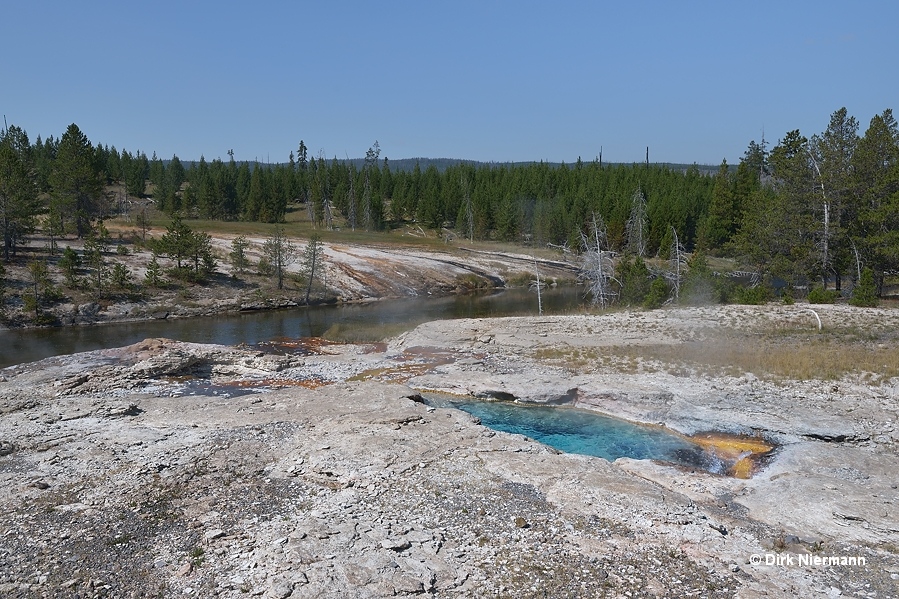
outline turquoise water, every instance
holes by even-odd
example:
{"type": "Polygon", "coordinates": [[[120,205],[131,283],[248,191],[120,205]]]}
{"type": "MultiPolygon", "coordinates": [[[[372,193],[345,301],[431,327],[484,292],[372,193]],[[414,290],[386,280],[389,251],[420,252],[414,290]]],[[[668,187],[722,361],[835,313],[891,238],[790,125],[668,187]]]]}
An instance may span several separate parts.
{"type": "Polygon", "coordinates": [[[431,395],[426,397],[429,404],[441,407],[455,407],[479,418],[482,424],[492,429],[512,433],[521,434],[564,452],[596,456],[612,461],[621,457],[659,460],[715,472],[723,471],[723,464],[686,439],[660,428],[640,425],[620,420],[585,410],[572,408],[536,406],[511,402],[449,399],[431,395]]]}

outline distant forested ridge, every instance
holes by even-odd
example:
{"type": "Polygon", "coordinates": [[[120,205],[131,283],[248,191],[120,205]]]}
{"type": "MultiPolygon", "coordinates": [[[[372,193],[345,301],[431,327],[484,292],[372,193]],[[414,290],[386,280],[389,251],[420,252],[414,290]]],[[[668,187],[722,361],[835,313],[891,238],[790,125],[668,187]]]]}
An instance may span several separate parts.
{"type": "Polygon", "coordinates": [[[38,226],[53,236],[86,235],[97,221],[116,214],[138,199],[152,203],[162,212],[187,218],[282,222],[289,210],[301,210],[316,228],[374,231],[412,224],[460,239],[496,240],[579,250],[595,216],[602,219],[611,251],[629,252],[637,225],[641,256],[666,258],[674,241],[690,251],[729,256],[751,272],[801,285],[816,281],[827,287],[870,267],[880,288],[885,275],[899,270],[899,131],[891,109],[875,116],[862,134],[858,122],[843,109],[834,112],[823,133],[807,136],[791,130],[770,150],[766,141],[751,141],[736,167],[725,162],[713,170],[696,165],[604,164],[597,160],[570,163],[487,163],[446,159],[414,159],[392,162],[383,157],[376,141],[361,159],[311,157],[303,140],[285,163],[273,164],[218,159],[183,162],[91,143],[74,123],[61,137],[31,141],[22,129],[10,125],[0,136],[0,224],[3,228],[5,261],[14,258],[17,245],[38,226]],[[117,196],[108,192],[112,184],[124,191],[117,196]]]}

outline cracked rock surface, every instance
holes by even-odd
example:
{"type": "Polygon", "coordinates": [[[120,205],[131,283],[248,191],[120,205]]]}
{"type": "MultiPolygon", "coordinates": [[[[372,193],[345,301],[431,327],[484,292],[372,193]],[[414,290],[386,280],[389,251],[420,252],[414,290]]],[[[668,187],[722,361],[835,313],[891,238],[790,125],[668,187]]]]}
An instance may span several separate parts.
{"type": "Polygon", "coordinates": [[[837,392],[809,381],[773,384],[744,377],[679,378],[662,373],[572,375],[525,352],[555,330],[567,344],[584,343],[607,318],[537,318],[525,329],[520,318],[429,323],[382,347],[332,346],[315,355],[276,355],[252,349],[151,340],[129,347],[54,358],[2,370],[0,401],[0,597],[380,597],[414,595],[441,597],[680,597],[897,596],[899,574],[895,441],[881,430],[896,411],[895,400],[874,389],[838,383],[854,410],[826,399],[837,392]],[[751,425],[784,443],[773,460],[751,480],[739,480],[642,460],[608,460],[561,453],[525,437],[492,431],[461,411],[431,407],[415,399],[421,389],[461,389],[460,385],[534,401],[589,404],[594,409],[686,430],[751,425]],[[781,566],[750,563],[752,555],[864,556],[866,566],[781,566]],[[819,417],[796,415],[796,396],[819,410],[819,417]]]}

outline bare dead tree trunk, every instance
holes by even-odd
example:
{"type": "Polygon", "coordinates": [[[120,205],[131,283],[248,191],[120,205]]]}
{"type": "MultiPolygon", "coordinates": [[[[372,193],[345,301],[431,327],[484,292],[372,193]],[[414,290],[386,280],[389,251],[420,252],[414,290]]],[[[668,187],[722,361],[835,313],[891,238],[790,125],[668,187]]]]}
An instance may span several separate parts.
{"type": "Polygon", "coordinates": [[[331,208],[330,201],[326,196],[323,200],[323,209],[325,221],[326,226],[328,230],[333,230],[333,218],[331,208]]]}
{"type": "Polygon", "coordinates": [[[674,290],[674,297],[675,301],[679,301],[679,294],[683,278],[683,271],[686,265],[686,261],[684,257],[685,251],[679,240],[676,230],[672,225],[673,242],[670,250],[669,263],[672,269],[664,274],[665,278],[671,282],[674,290]]]}
{"type": "Polygon", "coordinates": [[[314,205],[314,203],[309,196],[309,194],[304,192],[304,199],[306,204],[308,216],[310,220],[313,225],[313,227],[317,227],[317,223],[314,205]]]}
{"type": "Polygon", "coordinates": [[[606,308],[613,302],[616,295],[611,286],[614,279],[614,271],[611,256],[611,252],[607,250],[607,235],[604,222],[601,217],[593,212],[591,232],[590,236],[582,233],[582,244],[585,250],[579,275],[579,279],[587,285],[587,292],[591,294],[593,305],[598,305],[602,308],[606,308]]]}
{"type": "Polygon", "coordinates": [[[854,240],[851,242],[856,261],[857,270],[856,277],[856,284],[861,278],[860,256],[855,243],[854,240]]]}
{"type": "Polygon", "coordinates": [[[647,216],[646,213],[646,200],[641,188],[637,188],[632,197],[632,205],[630,217],[626,225],[628,240],[628,250],[633,254],[641,258],[645,256],[646,250],[645,233],[647,216]]]}
{"type": "Polygon", "coordinates": [[[542,297],[541,293],[542,283],[540,279],[540,275],[537,261],[535,256],[533,257],[535,266],[536,281],[532,283],[532,287],[535,287],[536,289],[538,301],[538,315],[542,315],[542,297]]]}
{"type": "Polygon", "coordinates": [[[316,267],[317,255],[315,252],[313,252],[310,265],[310,272],[308,280],[304,303],[308,305],[316,267]]]}
{"type": "Polygon", "coordinates": [[[820,245],[822,254],[821,258],[822,272],[822,282],[825,290],[827,289],[828,279],[828,273],[831,271],[829,249],[830,225],[830,207],[820,169],[818,163],[810,149],[806,148],[818,177],[823,203],[823,233],[820,245]]]}

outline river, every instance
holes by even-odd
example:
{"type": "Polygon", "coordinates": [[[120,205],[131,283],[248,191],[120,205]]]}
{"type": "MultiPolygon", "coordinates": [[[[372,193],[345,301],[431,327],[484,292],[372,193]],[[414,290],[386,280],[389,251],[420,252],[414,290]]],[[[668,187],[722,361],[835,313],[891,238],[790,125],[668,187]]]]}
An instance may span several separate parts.
{"type": "MultiPolygon", "coordinates": [[[[306,307],[220,316],[104,324],[100,325],[0,331],[0,368],[53,356],[128,345],[147,338],[160,337],[192,342],[231,345],[242,343],[252,344],[279,338],[323,336],[337,340],[371,341],[396,334],[427,321],[443,319],[530,315],[537,315],[537,295],[525,289],[511,289],[498,292],[464,294],[433,298],[388,299],[369,303],[306,307]]],[[[568,313],[579,310],[583,300],[581,287],[563,287],[544,291],[542,300],[545,314],[568,313]]]]}

